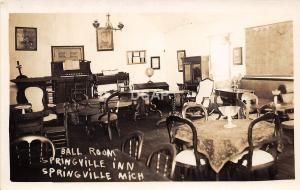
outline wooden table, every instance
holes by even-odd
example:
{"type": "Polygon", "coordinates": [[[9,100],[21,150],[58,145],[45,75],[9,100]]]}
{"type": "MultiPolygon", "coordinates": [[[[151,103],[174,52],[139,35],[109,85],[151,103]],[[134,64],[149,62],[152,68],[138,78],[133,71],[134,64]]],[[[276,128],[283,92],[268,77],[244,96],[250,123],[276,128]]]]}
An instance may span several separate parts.
{"type": "MultiPolygon", "coordinates": [[[[210,120],[206,121],[200,120],[196,120],[193,122],[196,128],[198,136],[198,151],[206,155],[213,170],[218,173],[221,170],[225,163],[241,153],[248,145],[248,126],[252,120],[248,119],[237,119],[232,122],[238,126],[234,128],[224,128],[224,126],[227,122],[227,120],[210,120]]],[[[274,133],[274,124],[266,122],[259,122],[253,131],[253,141],[255,144],[265,140],[271,139],[274,133]]],[[[182,126],[177,130],[176,138],[177,138],[190,143],[192,142],[192,137],[191,132],[187,126],[182,126]]]]}
{"type": "Polygon", "coordinates": [[[120,92],[121,96],[130,96],[131,100],[136,103],[134,115],[134,121],[136,121],[137,116],[148,116],[149,113],[147,112],[151,111],[159,113],[160,117],[162,116],[162,112],[155,107],[157,106],[152,103],[153,97],[152,95],[157,92],[162,91],[164,90],[162,89],[154,88],[148,89],[143,89],[131,90],[120,92]],[[149,103],[149,109],[146,109],[145,105],[147,100],[149,103]]]}
{"type": "Polygon", "coordinates": [[[78,155],[58,155],[54,161],[45,160],[39,167],[29,167],[26,171],[22,170],[23,171],[16,170],[16,174],[13,169],[12,181],[28,181],[73,182],[131,182],[154,181],[170,181],[167,177],[157,173],[153,170],[147,167],[144,162],[137,161],[125,153],[124,153],[117,149],[114,150],[102,149],[102,150],[90,147],[88,149],[93,149],[92,151],[88,150],[83,151],[78,149],[70,149],[70,151],[78,155]],[[105,150],[106,154],[104,154],[104,150],[105,150]]]}
{"type": "Polygon", "coordinates": [[[217,95],[221,97],[221,99],[225,102],[227,102],[231,104],[236,104],[236,100],[241,98],[242,94],[246,92],[254,93],[254,90],[244,89],[238,89],[228,88],[225,88],[221,89],[214,89],[217,95]]]}

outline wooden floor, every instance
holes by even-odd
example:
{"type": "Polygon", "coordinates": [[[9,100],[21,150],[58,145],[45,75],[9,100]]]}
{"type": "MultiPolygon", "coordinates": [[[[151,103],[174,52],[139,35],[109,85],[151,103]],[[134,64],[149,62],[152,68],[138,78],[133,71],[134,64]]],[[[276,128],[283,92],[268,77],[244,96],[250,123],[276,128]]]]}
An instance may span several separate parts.
{"type": "MultiPolygon", "coordinates": [[[[142,131],[145,135],[145,137],[142,154],[141,161],[146,163],[146,159],[150,152],[161,143],[168,143],[168,137],[167,130],[162,124],[159,128],[155,126],[156,121],[160,119],[158,114],[152,113],[148,118],[140,119],[134,122],[131,117],[120,111],[121,116],[120,119],[119,124],[121,131],[121,137],[118,137],[116,132],[113,130],[113,140],[109,141],[107,133],[104,128],[97,128],[92,138],[88,138],[86,134],[83,126],[69,126],[70,141],[70,145],[77,148],[86,149],[87,147],[104,148],[108,148],[112,149],[116,148],[120,148],[121,140],[122,138],[131,132],[138,130],[142,131]]],[[[294,149],[293,144],[286,144],[286,145],[282,153],[280,154],[278,168],[278,173],[275,178],[276,180],[293,179],[295,178],[294,163],[294,149]]],[[[263,177],[256,180],[265,180],[263,177]]],[[[166,115],[167,112],[163,114],[166,115]]]]}

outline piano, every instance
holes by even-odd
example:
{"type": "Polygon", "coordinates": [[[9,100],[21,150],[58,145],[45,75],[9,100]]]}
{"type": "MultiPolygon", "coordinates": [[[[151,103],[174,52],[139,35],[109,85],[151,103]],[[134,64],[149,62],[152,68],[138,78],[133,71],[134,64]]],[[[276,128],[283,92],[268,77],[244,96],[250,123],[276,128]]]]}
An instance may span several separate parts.
{"type": "Polygon", "coordinates": [[[53,99],[55,103],[59,103],[68,102],[72,101],[73,98],[76,98],[76,96],[82,96],[82,94],[86,94],[88,97],[92,97],[93,76],[90,69],[90,65],[91,61],[81,60],[79,62],[79,67],[75,67],[75,69],[70,69],[65,67],[64,62],[51,62],[52,87],[54,92],[53,99]]]}
{"type": "Polygon", "coordinates": [[[70,101],[72,97],[77,90],[80,93],[85,93],[88,97],[92,97],[97,94],[97,85],[112,84],[117,83],[121,81],[129,81],[129,74],[124,72],[119,72],[115,74],[109,75],[105,75],[101,73],[92,74],[90,67],[90,61],[79,61],[79,69],[65,70],[64,71],[63,62],[51,62],[51,66],[53,89],[55,93],[54,98],[54,102],[58,103],[70,101]]]}
{"type": "Polygon", "coordinates": [[[28,102],[24,94],[25,88],[32,86],[37,86],[43,89],[44,93],[44,102],[46,105],[49,101],[49,88],[52,94],[53,103],[57,104],[58,103],[70,102],[76,93],[83,93],[90,97],[94,97],[94,90],[97,85],[110,84],[117,83],[120,81],[129,81],[129,74],[124,72],[120,72],[116,74],[110,75],[103,75],[103,73],[98,73],[94,74],[91,72],[90,65],[91,61],[82,60],[78,62],[80,66],[75,69],[64,69],[64,62],[51,62],[51,76],[22,78],[12,79],[11,82],[15,83],[18,89],[22,95],[22,98],[17,99],[17,103],[26,103],[28,102]]]}

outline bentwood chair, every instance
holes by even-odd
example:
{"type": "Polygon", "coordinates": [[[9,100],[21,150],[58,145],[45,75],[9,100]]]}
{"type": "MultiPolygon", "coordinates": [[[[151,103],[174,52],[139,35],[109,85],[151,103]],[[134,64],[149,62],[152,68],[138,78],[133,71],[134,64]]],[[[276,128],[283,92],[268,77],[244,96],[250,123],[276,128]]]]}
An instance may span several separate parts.
{"type": "Polygon", "coordinates": [[[13,181],[32,181],[36,176],[36,179],[40,179],[42,177],[40,176],[42,167],[45,167],[45,163],[51,159],[55,159],[55,145],[47,138],[42,136],[36,135],[29,135],[27,136],[23,136],[16,139],[11,143],[10,150],[10,179],[13,181]]]}
{"type": "Polygon", "coordinates": [[[232,178],[234,179],[238,177],[242,176],[242,174],[246,174],[246,179],[254,180],[256,176],[254,175],[259,171],[268,171],[269,176],[272,180],[275,177],[277,170],[278,149],[281,137],[280,131],[280,123],[278,115],[274,113],[269,112],[252,121],[249,125],[248,130],[248,147],[239,155],[235,158],[230,161],[235,164],[232,171],[233,175],[232,178]],[[269,141],[265,141],[259,144],[254,141],[254,135],[253,130],[257,127],[259,122],[268,122],[270,121],[274,121],[274,130],[273,137],[269,141]]]}
{"type": "Polygon", "coordinates": [[[208,170],[208,161],[206,157],[197,150],[199,138],[197,135],[197,132],[195,127],[192,122],[188,119],[185,119],[178,116],[172,115],[168,117],[167,116],[166,124],[167,122],[167,127],[171,143],[175,141],[172,140],[174,139],[172,133],[173,135],[172,128],[176,128],[175,124],[184,124],[189,127],[189,128],[192,132],[192,145],[188,148],[183,150],[179,152],[178,153],[175,158],[175,166],[180,168],[178,169],[182,170],[183,169],[184,170],[183,174],[181,171],[181,179],[187,180],[189,176],[187,175],[190,173],[195,173],[194,177],[198,180],[203,180],[208,170]]]}
{"type": "Polygon", "coordinates": [[[121,147],[121,151],[126,153],[131,157],[132,157],[136,160],[140,160],[141,155],[142,151],[143,144],[144,138],[144,134],[140,131],[136,131],[129,134],[122,140],[121,147]]]}
{"type": "Polygon", "coordinates": [[[23,136],[16,139],[12,142],[11,147],[12,160],[17,161],[13,164],[20,165],[32,165],[41,163],[43,159],[55,158],[55,146],[47,137],[36,135],[30,135],[26,136],[23,136]]]}
{"type": "Polygon", "coordinates": [[[105,104],[104,113],[99,116],[98,120],[101,126],[103,126],[103,125],[107,127],[108,135],[109,135],[109,139],[112,140],[112,134],[111,127],[114,126],[117,132],[119,137],[120,137],[120,130],[118,124],[118,118],[119,100],[119,92],[114,92],[105,100],[105,104]]]}
{"type": "Polygon", "coordinates": [[[148,156],[146,164],[147,167],[151,168],[157,172],[155,173],[159,173],[169,178],[169,179],[173,179],[175,168],[175,161],[176,151],[175,146],[169,143],[164,143],[166,144],[159,144],[157,148],[148,156]]]}

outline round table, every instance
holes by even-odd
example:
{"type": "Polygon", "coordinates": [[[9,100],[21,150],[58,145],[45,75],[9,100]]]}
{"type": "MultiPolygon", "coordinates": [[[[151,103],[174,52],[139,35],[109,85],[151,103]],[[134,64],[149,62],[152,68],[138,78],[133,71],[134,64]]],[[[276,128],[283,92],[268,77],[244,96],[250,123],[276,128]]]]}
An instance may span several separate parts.
{"type": "Polygon", "coordinates": [[[21,110],[21,113],[23,114],[27,113],[25,112],[31,110],[32,107],[31,104],[19,104],[15,106],[14,105],[14,109],[19,110],[21,110]]]}
{"type": "Polygon", "coordinates": [[[164,91],[159,91],[154,93],[157,94],[161,96],[162,96],[161,99],[163,96],[167,96],[170,97],[171,101],[172,111],[171,109],[171,114],[176,114],[176,101],[175,97],[176,95],[180,95],[180,97],[185,96],[190,92],[186,90],[162,90],[164,91]]]}
{"type": "Polygon", "coordinates": [[[148,111],[158,112],[160,116],[161,117],[162,117],[162,113],[160,110],[156,109],[156,105],[152,104],[152,100],[156,97],[152,95],[158,92],[163,91],[163,89],[137,89],[135,90],[131,90],[120,92],[121,95],[130,95],[131,102],[132,101],[136,101],[136,104],[134,116],[134,121],[136,121],[137,116],[145,115],[148,116],[148,111]],[[145,106],[145,101],[148,101],[149,103],[149,109],[147,112],[145,106]]]}

